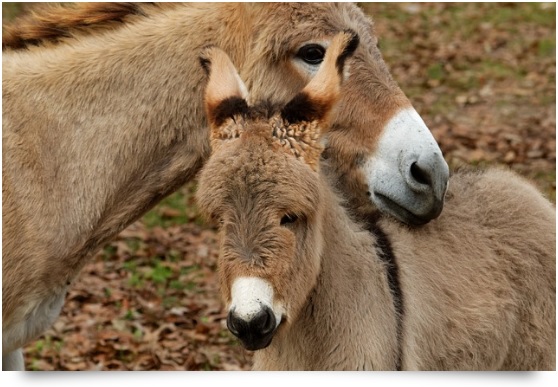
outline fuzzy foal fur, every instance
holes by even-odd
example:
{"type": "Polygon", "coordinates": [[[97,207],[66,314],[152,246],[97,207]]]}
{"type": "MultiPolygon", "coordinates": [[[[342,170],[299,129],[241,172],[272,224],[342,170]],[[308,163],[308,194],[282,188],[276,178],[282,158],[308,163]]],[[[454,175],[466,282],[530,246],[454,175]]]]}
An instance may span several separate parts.
{"type": "MultiPolygon", "coordinates": [[[[388,218],[381,218],[371,227],[355,220],[342,205],[344,199],[334,188],[337,179],[317,164],[321,152],[320,131],[329,122],[321,117],[311,122],[291,122],[279,114],[271,117],[251,116],[239,111],[222,124],[212,127],[213,153],[202,172],[197,195],[201,210],[221,223],[221,245],[219,275],[223,298],[227,306],[231,304],[231,287],[236,278],[258,277],[272,285],[276,299],[286,311],[271,343],[254,354],[254,370],[427,370],[555,370],[555,243],[555,208],[531,184],[509,171],[459,172],[452,177],[444,212],[439,218],[418,229],[411,229],[388,218]],[[403,305],[398,305],[388,278],[390,271],[378,245],[390,245],[396,263],[403,305]],[[282,225],[284,215],[296,220],[282,225]],[[305,133],[307,142],[299,141],[301,131],[305,133]],[[292,150],[298,146],[303,154],[297,156],[292,150]],[[276,132],[287,133],[281,139],[276,132]]],[[[321,96],[326,95],[329,109],[339,95],[334,89],[340,83],[331,57],[328,69],[327,55],[318,76],[335,82],[311,82],[301,94],[306,104],[323,103],[321,96]]],[[[240,92],[242,85],[220,85],[209,81],[206,97],[207,115],[214,116],[221,87],[240,92]]],[[[229,65],[211,69],[211,77],[225,77],[219,72],[231,70],[229,65]]],[[[223,62],[223,54],[215,50],[210,56],[223,62]]],[[[313,108],[300,103],[300,109],[313,108]]]]}

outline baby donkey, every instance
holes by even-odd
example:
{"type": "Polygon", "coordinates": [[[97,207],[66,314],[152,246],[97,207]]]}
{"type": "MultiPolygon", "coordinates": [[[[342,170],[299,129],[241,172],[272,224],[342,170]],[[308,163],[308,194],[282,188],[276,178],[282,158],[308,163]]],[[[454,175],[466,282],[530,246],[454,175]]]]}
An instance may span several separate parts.
{"type": "Polygon", "coordinates": [[[344,64],[358,45],[358,37],[352,32],[341,32],[331,42],[322,65],[310,83],[285,106],[247,105],[248,92],[226,54],[217,48],[208,48],[200,59],[209,76],[204,104],[211,129],[212,156],[201,173],[197,196],[201,210],[220,224],[219,280],[223,298],[228,308],[228,327],[247,349],[255,351],[254,370],[394,370],[398,369],[459,370],[550,370],[555,368],[555,209],[534,187],[512,173],[501,170],[456,174],[450,183],[445,210],[439,218],[425,226],[413,230],[389,218],[368,219],[368,224],[361,223],[343,207],[343,200],[333,188],[335,184],[319,161],[327,136],[328,120],[339,96],[340,85],[351,70],[344,64]]]}

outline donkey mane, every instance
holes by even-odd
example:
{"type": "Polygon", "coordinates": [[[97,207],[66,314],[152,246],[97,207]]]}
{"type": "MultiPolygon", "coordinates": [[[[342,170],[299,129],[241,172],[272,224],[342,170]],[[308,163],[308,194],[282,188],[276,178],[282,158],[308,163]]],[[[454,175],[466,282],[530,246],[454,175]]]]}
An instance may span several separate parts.
{"type": "Polygon", "coordinates": [[[75,37],[83,34],[95,32],[105,29],[116,29],[124,24],[132,22],[139,17],[147,17],[154,12],[174,6],[174,3],[135,3],[131,2],[121,3],[114,2],[100,3],[50,4],[44,5],[17,19],[3,28],[2,41],[2,51],[10,49],[17,50],[42,45],[46,43],[60,43],[63,39],[75,37]]]}

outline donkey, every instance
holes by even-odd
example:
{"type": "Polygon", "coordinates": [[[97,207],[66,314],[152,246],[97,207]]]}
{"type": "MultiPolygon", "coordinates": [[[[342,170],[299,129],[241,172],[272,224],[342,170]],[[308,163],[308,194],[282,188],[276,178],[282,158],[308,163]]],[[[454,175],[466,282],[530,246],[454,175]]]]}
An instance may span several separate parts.
{"type": "Polygon", "coordinates": [[[283,107],[247,106],[245,87],[225,53],[213,47],[202,55],[202,62],[210,74],[204,101],[211,130],[212,154],[200,173],[197,197],[202,213],[220,223],[221,242],[218,269],[222,296],[228,310],[227,326],[248,350],[254,350],[254,370],[555,370],[555,299],[556,254],[555,209],[531,184],[509,171],[463,172],[452,175],[443,215],[420,228],[410,228],[389,218],[359,220],[343,206],[344,197],[337,192],[335,174],[321,167],[320,160],[334,105],[342,93],[340,84],[344,76],[346,58],[356,48],[356,35],[346,32],[333,38],[320,69],[307,86],[283,107]]]}
{"type": "Polygon", "coordinates": [[[431,133],[391,77],[377,47],[371,21],[353,4],[256,4],[208,3],[156,5],[148,4],[87,3],[51,8],[3,30],[3,125],[2,162],[3,202],[3,294],[3,368],[23,368],[20,348],[48,328],[60,312],[66,290],[88,259],[105,243],[162,199],[193,178],[210,154],[209,134],[202,104],[206,79],[196,60],[201,48],[212,43],[226,49],[246,80],[254,98],[280,103],[290,100],[314,76],[335,33],[350,27],[359,33],[362,43],[351,61],[352,76],[340,92],[341,100],[332,116],[332,126],[323,156],[352,207],[389,214],[408,224],[423,224],[440,215],[448,178],[448,168],[431,133]]]}

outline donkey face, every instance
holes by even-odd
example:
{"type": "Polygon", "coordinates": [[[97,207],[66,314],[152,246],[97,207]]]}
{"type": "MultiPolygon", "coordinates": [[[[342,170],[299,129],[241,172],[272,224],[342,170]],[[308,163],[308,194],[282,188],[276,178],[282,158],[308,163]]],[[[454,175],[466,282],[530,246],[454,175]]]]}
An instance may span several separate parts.
{"type": "Polygon", "coordinates": [[[331,110],[339,95],[345,58],[353,53],[358,44],[358,37],[350,31],[335,36],[322,66],[314,78],[303,90],[281,109],[260,106],[249,107],[244,98],[247,92],[227,56],[220,50],[213,48],[204,53],[202,63],[210,74],[205,100],[206,110],[211,128],[213,154],[201,173],[197,196],[200,207],[205,214],[219,221],[221,225],[221,247],[219,263],[219,275],[222,295],[229,311],[227,322],[229,328],[242,342],[247,349],[256,350],[268,346],[279,325],[296,317],[317,279],[320,267],[321,245],[321,181],[318,174],[319,160],[323,147],[321,143],[321,129],[327,126],[331,110]]]}
{"type": "Polygon", "coordinates": [[[247,349],[255,350],[267,346],[279,324],[303,305],[304,297],[313,287],[319,268],[319,213],[316,207],[320,202],[320,189],[314,172],[303,162],[288,154],[269,135],[270,125],[249,125],[239,138],[221,145],[202,173],[198,190],[198,201],[202,210],[220,223],[220,255],[218,267],[221,294],[229,312],[227,321],[229,329],[243,342],[247,349]]]}
{"type": "Polygon", "coordinates": [[[449,174],[448,167],[436,142],[421,118],[392,78],[379,52],[371,21],[353,4],[279,3],[260,6],[259,17],[254,17],[258,34],[252,46],[251,62],[244,66],[242,75],[250,81],[251,99],[255,101],[267,99],[284,104],[316,74],[333,36],[339,31],[349,28],[359,33],[361,44],[349,62],[350,79],[343,84],[338,107],[332,115],[331,129],[324,139],[326,147],[323,158],[328,159],[325,165],[333,170],[338,180],[338,187],[350,201],[350,206],[362,214],[379,209],[408,224],[423,224],[438,216],[441,212],[449,174]],[[257,58],[273,58],[263,62],[257,58]]]}

